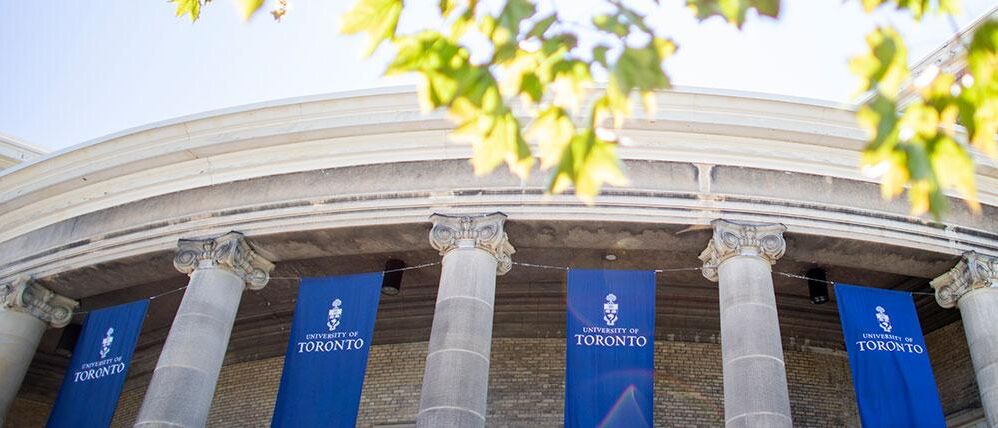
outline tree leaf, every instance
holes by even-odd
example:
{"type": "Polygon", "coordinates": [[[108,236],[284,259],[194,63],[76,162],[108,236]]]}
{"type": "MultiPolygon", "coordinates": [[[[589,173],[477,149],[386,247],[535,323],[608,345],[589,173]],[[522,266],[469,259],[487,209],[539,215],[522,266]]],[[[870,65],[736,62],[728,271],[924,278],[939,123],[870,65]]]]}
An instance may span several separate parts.
{"type": "Polygon", "coordinates": [[[877,28],[866,37],[869,50],[865,54],[851,58],[849,63],[850,69],[863,80],[861,92],[875,90],[887,97],[892,99],[896,98],[898,91],[909,74],[907,62],[907,51],[900,36],[893,28],[877,28]]]}
{"type": "Polygon", "coordinates": [[[236,5],[241,15],[244,20],[249,20],[256,11],[260,9],[264,2],[264,0],[236,0],[236,5]]]}
{"type": "Polygon", "coordinates": [[[998,143],[994,140],[998,130],[998,20],[991,19],[985,22],[975,31],[967,55],[967,66],[974,83],[965,89],[961,95],[966,112],[961,111],[961,119],[967,130],[972,144],[980,150],[992,157],[998,157],[998,143]]]}
{"type": "Polygon", "coordinates": [[[780,9],[780,0],[686,0],[687,7],[694,11],[698,19],[703,20],[707,19],[713,16],[720,16],[726,19],[730,23],[740,28],[743,24],[749,10],[755,9],[760,15],[767,16],[774,18],[778,17],[780,9]]]}
{"type": "Polygon", "coordinates": [[[403,0],[357,0],[353,8],[342,16],[341,32],[345,34],[367,33],[369,41],[365,51],[366,56],[370,56],[383,41],[394,39],[398,22],[403,6],[403,0]]]}
{"type": "Polygon", "coordinates": [[[527,135],[528,139],[538,144],[538,155],[541,161],[541,168],[550,168],[558,163],[564,151],[575,135],[576,128],[567,111],[560,107],[552,106],[539,114],[530,126],[527,135]]]}
{"type": "Polygon", "coordinates": [[[176,17],[181,17],[185,15],[189,15],[192,22],[196,21],[199,18],[201,6],[200,0],[170,0],[171,3],[176,3],[176,17]]]}
{"type": "Polygon", "coordinates": [[[622,165],[616,153],[617,144],[598,138],[593,128],[589,128],[574,136],[568,146],[564,150],[557,169],[553,171],[548,187],[548,191],[554,193],[561,193],[574,184],[576,195],[586,203],[591,204],[604,184],[623,186],[628,184],[628,180],[624,174],[622,165]]]}

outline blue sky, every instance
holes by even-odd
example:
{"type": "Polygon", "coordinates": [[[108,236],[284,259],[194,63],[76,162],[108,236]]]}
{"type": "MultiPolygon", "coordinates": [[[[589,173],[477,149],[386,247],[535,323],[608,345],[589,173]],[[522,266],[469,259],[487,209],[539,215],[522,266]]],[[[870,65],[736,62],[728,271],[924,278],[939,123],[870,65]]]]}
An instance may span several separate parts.
{"type": "MultiPolygon", "coordinates": [[[[370,59],[361,58],[362,38],[338,35],[339,17],[353,2],[292,0],[292,9],[281,24],[275,24],[266,13],[245,24],[227,0],[216,0],[205,8],[198,23],[173,17],[173,6],[163,1],[108,0],[99,2],[0,0],[0,132],[48,149],[60,149],[137,126],[201,112],[269,100],[366,88],[412,84],[413,78],[380,78],[389,53],[383,50],[370,59]]],[[[661,34],[673,37],[682,47],[666,67],[676,85],[729,89],[805,97],[846,103],[858,83],[845,66],[848,58],[864,50],[863,34],[879,23],[899,26],[909,42],[913,62],[953,35],[954,23],[937,17],[915,25],[907,15],[880,13],[870,17],[861,12],[858,0],[785,0],[780,21],[754,18],[740,32],[715,19],[698,24],[678,0],[663,0],[664,8],[654,17],[661,34]]],[[[407,29],[432,19],[433,1],[411,1],[402,24],[407,29]]],[[[963,26],[994,6],[993,0],[964,1],[964,13],[955,19],[955,26],[963,26]]],[[[557,0],[561,6],[578,7],[584,0],[557,0]]]]}

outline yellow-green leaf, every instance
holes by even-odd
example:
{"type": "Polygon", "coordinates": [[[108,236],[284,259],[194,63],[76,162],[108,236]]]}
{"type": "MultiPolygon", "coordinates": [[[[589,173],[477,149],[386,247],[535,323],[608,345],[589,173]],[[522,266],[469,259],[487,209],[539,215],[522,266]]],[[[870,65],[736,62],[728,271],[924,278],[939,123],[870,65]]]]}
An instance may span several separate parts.
{"type": "Polygon", "coordinates": [[[780,0],[687,0],[686,4],[696,15],[698,19],[703,20],[707,19],[713,16],[720,16],[726,19],[730,23],[740,28],[744,22],[749,10],[755,9],[761,15],[775,18],[779,15],[780,7],[780,0]]]}
{"type": "Polygon", "coordinates": [[[263,4],[265,0],[236,0],[236,5],[241,15],[244,20],[248,20],[263,4]]]}
{"type": "Polygon", "coordinates": [[[565,191],[574,183],[576,195],[586,203],[591,204],[600,191],[604,184],[623,186],[628,184],[628,180],[624,174],[622,165],[616,153],[617,143],[600,139],[592,127],[573,137],[570,143],[564,150],[557,169],[553,171],[548,188],[549,192],[558,193],[565,191]]]}
{"type": "Polygon", "coordinates": [[[370,56],[383,41],[394,38],[398,22],[403,6],[403,0],[357,0],[353,8],[342,16],[343,21],[341,32],[345,34],[367,33],[369,41],[366,50],[366,55],[370,56]]]}
{"type": "Polygon", "coordinates": [[[176,3],[176,16],[181,17],[185,15],[189,15],[192,22],[196,21],[199,18],[201,5],[201,0],[170,0],[171,3],[176,3]]]}
{"type": "Polygon", "coordinates": [[[865,54],[851,58],[849,63],[850,69],[863,80],[860,92],[876,90],[883,95],[892,99],[896,98],[901,85],[909,75],[907,60],[907,51],[899,34],[891,28],[877,28],[866,36],[868,50],[865,54]]]}
{"type": "Polygon", "coordinates": [[[527,139],[538,143],[538,155],[541,161],[541,168],[547,169],[557,164],[561,157],[563,152],[574,136],[576,128],[568,112],[558,106],[552,106],[540,113],[531,125],[527,133],[527,139]]]}

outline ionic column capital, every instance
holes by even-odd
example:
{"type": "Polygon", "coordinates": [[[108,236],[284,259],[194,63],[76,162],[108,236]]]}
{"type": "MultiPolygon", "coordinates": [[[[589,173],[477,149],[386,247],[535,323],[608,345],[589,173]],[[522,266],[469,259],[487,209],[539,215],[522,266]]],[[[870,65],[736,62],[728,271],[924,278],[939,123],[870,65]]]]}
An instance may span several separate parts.
{"type": "Polygon", "coordinates": [[[250,290],[257,290],[263,288],[269,280],[269,273],[274,269],[274,264],[255,252],[242,233],[236,232],[230,232],[217,237],[205,239],[179,239],[178,244],[178,250],[174,260],[174,265],[177,270],[189,275],[200,267],[219,267],[230,271],[242,278],[250,290]]]}
{"type": "Polygon", "coordinates": [[[0,285],[0,307],[6,310],[12,310],[28,313],[55,328],[62,328],[70,323],[74,311],[80,304],[76,301],[57,294],[38,284],[27,276],[21,276],[16,278],[10,283],[0,285]]]}
{"type": "Polygon", "coordinates": [[[508,272],[512,267],[511,255],[516,251],[509,242],[504,229],[504,225],[507,215],[497,212],[491,214],[472,216],[458,216],[438,214],[431,215],[430,219],[433,224],[429,237],[432,246],[439,251],[442,256],[459,247],[474,247],[485,251],[493,255],[497,261],[497,274],[502,275],[508,272]]]}
{"type": "Polygon", "coordinates": [[[931,281],[930,284],[935,291],[936,299],[940,306],[947,308],[955,307],[962,296],[975,289],[992,287],[998,289],[998,257],[983,255],[972,251],[964,254],[962,259],[949,271],[931,281]]]}
{"type": "Polygon", "coordinates": [[[786,226],[779,224],[760,224],[738,223],[720,219],[711,221],[713,228],[713,235],[706,248],[698,257],[703,263],[702,273],[709,280],[718,281],[717,270],[721,263],[734,256],[748,256],[759,257],[772,265],[785,253],[786,245],[783,234],[786,230],[786,226]]]}

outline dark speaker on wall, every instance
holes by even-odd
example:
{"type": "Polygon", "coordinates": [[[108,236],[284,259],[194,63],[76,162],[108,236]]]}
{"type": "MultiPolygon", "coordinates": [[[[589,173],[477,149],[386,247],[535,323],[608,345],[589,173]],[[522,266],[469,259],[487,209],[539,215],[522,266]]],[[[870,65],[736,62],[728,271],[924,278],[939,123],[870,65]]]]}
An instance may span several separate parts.
{"type": "Polygon", "coordinates": [[[812,268],[807,273],[810,299],[813,304],[823,304],[829,302],[829,295],[826,271],[820,268],[812,268]]]}
{"type": "Polygon", "coordinates": [[[79,338],[83,326],[79,324],[68,324],[63,330],[56,347],[56,353],[66,357],[71,357],[79,338]]]}
{"type": "Polygon", "coordinates": [[[397,259],[390,259],[386,262],[384,270],[382,288],[381,290],[383,294],[393,296],[399,294],[404,271],[400,269],[407,267],[404,261],[397,259]]]}

